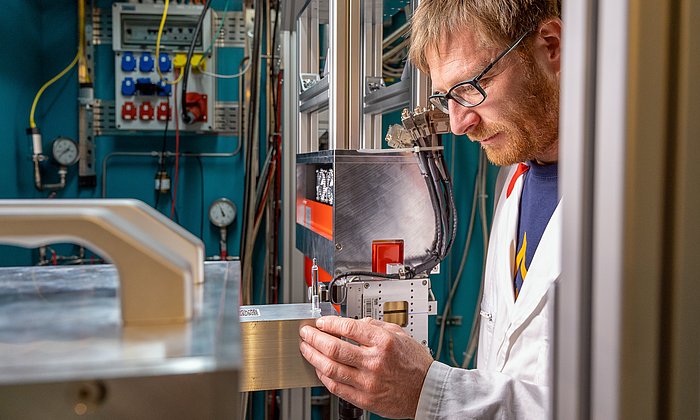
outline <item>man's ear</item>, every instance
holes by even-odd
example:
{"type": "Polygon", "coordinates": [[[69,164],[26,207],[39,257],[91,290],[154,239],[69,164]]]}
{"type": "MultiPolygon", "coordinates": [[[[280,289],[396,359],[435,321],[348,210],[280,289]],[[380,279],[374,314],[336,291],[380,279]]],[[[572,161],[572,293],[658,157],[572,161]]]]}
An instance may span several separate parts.
{"type": "Polygon", "coordinates": [[[537,28],[533,48],[534,55],[543,67],[549,70],[554,74],[559,75],[561,63],[561,46],[562,24],[560,18],[553,18],[545,21],[537,28]]]}

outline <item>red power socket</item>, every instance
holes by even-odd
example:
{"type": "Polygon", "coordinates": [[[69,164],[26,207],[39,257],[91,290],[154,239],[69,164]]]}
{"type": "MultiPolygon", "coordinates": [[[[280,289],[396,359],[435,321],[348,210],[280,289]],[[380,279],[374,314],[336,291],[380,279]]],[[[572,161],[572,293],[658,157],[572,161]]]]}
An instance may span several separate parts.
{"type": "Polygon", "coordinates": [[[185,104],[187,113],[191,118],[191,122],[206,122],[208,119],[207,94],[191,93],[186,93],[186,99],[185,104]]]}
{"type": "Polygon", "coordinates": [[[171,114],[171,109],[168,103],[166,102],[160,102],[157,109],[157,119],[160,121],[164,121],[172,119],[171,114]]]}
{"type": "Polygon", "coordinates": [[[141,120],[153,120],[154,118],[154,109],[151,103],[149,102],[144,102],[140,105],[139,110],[139,116],[141,120]]]}
{"type": "Polygon", "coordinates": [[[132,102],[125,102],[122,107],[121,112],[121,116],[123,120],[135,120],[137,117],[137,110],[135,104],[132,102]]]}

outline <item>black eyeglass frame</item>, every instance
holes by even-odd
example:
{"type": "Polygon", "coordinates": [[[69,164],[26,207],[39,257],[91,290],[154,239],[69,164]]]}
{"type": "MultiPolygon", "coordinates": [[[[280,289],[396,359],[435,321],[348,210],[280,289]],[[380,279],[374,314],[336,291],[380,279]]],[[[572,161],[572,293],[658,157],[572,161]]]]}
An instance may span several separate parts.
{"type": "Polygon", "coordinates": [[[459,104],[469,108],[477,106],[483,103],[487,96],[486,91],[480,86],[479,82],[500,60],[517,47],[532,30],[528,30],[506,49],[502,52],[475,77],[471,79],[460,82],[454,85],[445,93],[436,93],[429,96],[429,101],[444,113],[449,113],[449,99],[452,99],[459,104]],[[482,98],[478,103],[472,104],[466,101],[462,98],[458,96],[453,96],[452,93],[455,89],[465,85],[470,85],[476,89],[481,94],[482,98]],[[445,106],[443,107],[443,99],[445,106]]]}

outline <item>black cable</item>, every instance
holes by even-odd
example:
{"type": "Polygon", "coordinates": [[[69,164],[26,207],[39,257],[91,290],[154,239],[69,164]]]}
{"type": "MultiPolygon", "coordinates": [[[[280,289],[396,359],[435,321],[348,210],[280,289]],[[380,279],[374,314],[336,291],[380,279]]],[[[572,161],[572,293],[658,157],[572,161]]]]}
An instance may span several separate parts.
{"type": "Polygon", "coordinates": [[[254,180],[249,179],[252,173],[252,160],[253,145],[256,133],[254,125],[256,120],[257,103],[259,92],[259,71],[260,53],[262,33],[262,20],[263,16],[262,0],[257,0],[255,9],[254,32],[251,56],[250,78],[251,82],[249,99],[249,108],[247,121],[246,134],[245,164],[244,179],[244,210],[242,226],[241,244],[240,248],[241,252],[241,265],[245,267],[245,253],[247,242],[247,232],[250,230],[249,221],[251,211],[255,211],[250,202],[250,191],[254,180]]]}
{"type": "Polygon", "coordinates": [[[207,0],[197,22],[191,43],[188,50],[185,66],[183,72],[184,70],[181,94],[182,119],[187,124],[193,123],[192,118],[187,111],[186,99],[188,80],[189,73],[191,69],[191,61],[199,34],[200,35],[204,19],[211,5],[212,0],[207,0]]]}
{"type": "MultiPolygon", "coordinates": [[[[242,75],[239,79],[239,104],[237,116],[238,134],[237,142],[237,146],[233,154],[238,155],[242,148],[244,139],[246,136],[244,135],[245,129],[243,122],[244,113],[245,107],[243,97],[244,99],[244,78],[242,75]]],[[[243,68],[245,64],[249,59],[249,57],[243,57],[239,63],[238,72],[241,73],[243,68]]]]}
{"type": "Polygon", "coordinates": [[[430,176],[429,177],[435,191],[435,195],[437,199],[437,206],[439,209],[439,213],[441,228],[441,241],[439,242],[438,255],[442,258],[444,258],[446,245],[448,241],[446,241],[448,221],[448,215],[445,211],[445,199],[433,158],[427,159],[430,176]]]}
{"type": "Polygon", "coordinates": [[[453,220],[451,237],[447,249],[448,254],[454,243],[457,234],[458,220],[456,205],[454,196],[453,187],[451,181],[447,181],[445,186],[445,190],[447,191],[451,215],[452,220],[453,220]]]}
{"type": "Polygon", "coordinates": [[[439,200],[431,174],[427,157],[425,152],[419,152],[418,156],[425,168],[426,172],[424,177],[430,198],[435,220],[435,232],[434,243],[432,248],[439,256],[439,251],[442,247],[443,235],[442,222],[441,224],[442,217],[441,210],[439,206],[439,200]]]}
{"type": "MultiPolygon", "coordinates": [[[[273,127],[277,127],[277,121],[278,107],[281,105],[277,96],[277,84],[275,72],[275,56],[277,37],[277,27],[279,19],[279,14],[277,12],[273,27],[273,32],[272,49],[269,53],[271,57],[270,62],[270,83],[272,87],[272,98],[273,112],[273,127]]],[[[279,11],[279,3],[277,1],[276,10],[279,11]]]]}
{"type": "MultiPolygon", "coordinates": [[[[435,236],[427,258],[417,266],[405,266],[405,272],[401,274],[391,274],[363,271],[353,271],[341,273],[335,276],[329,284],[329,291],[331,291],[339,279],[352,276],[376,277],[390,279],[398,279],[403,278],[410,279],[421,273],[428,273],[444,259],[449,253],[456,237],[458,220],[450,176],[445,166],[442,154],[438,151],[418,151],[416,156],[428,190],[435,219],[435,236]]],[[[417,145],[423,147],[427,147],[424,139],[420,139],[417,145]]],[[[343,303],[347,296],[343,296],[340,302],[333,302],[331,292],[331,299],[332,303],[343,303]]]]}
{"type": "Polygon", "coordinates": [[[401,277],[397,274],[390,274],[373,272],[363,271],[349,271],[351,272],[346,272],[336,275],[329,283],[328,288],[330,299],[332,304],[341,304],[345,302],[346,297],[345,293],[340,301],[334,301],[332,291],[337,281],[343,278],[352,276],[375,277],[390,279],[398,279],[401,277]]]}

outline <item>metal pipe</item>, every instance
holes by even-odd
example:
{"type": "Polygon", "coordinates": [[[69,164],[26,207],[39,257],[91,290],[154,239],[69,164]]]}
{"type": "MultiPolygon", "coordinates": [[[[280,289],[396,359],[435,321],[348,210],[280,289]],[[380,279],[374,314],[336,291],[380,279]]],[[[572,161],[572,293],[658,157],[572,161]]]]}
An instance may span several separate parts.
{"type": "Polygon", "coordinates": [[[43,184],[42,181],[40,166],[40,162],[46,159],[46,157],[42,155],[38,154],[34,154],[33,158],[34,168],[34,177],[35,185],[36,189],[40,191],[49,190],[63,190],[66,186],[67,167],[61,166],[58,172],[60,179],[59,183],[49,184],[43,184]]]}
{"type": "MultiPolygon", "coordinates": [[[[113,152],[109,154],[103,159],[102,168],[102,198],[106,198],[106,192],[107,174],[108,162],[112,157],[119,156],[150,157],[156,158],[171,157],[175,156],[174,152],[166,151],[168,152],[153,151],[148,152],[113,152]]],[[[231,157],[235,156],[240,152],[240,148],[237,148],[237,150],[233,152],[219,153],[181,153],[178,155],[185,157],[199,157],[203,158],[226,157],[231,157]]]]}
{"type": "Polygon", "coordinates": [[[161,152],[113,152],[109,154],[103,159],[102,168],[102,198],[106,198],[107,171],[107,166],[108,162],[112,157],[116,156],[155,157],[159,157],[161,152]]]}
{"type": "Polygon", "coordinates": [[[60,179],[59,183],[49,184],[44,184],[42,185],[42,189],[51,190],[60,190],[65,188],[66,186],[67,168],[63,166],[59,169],[58,173],[60,178],[60,179]]]}

